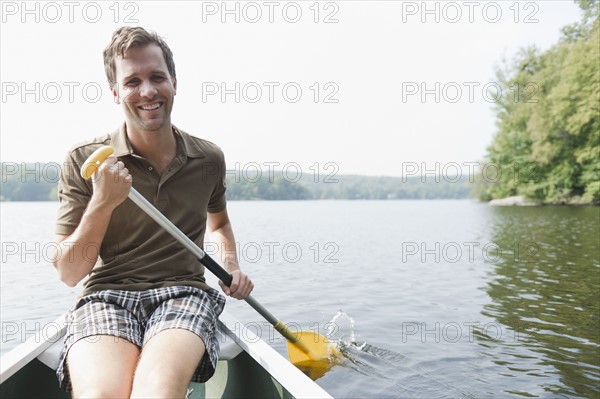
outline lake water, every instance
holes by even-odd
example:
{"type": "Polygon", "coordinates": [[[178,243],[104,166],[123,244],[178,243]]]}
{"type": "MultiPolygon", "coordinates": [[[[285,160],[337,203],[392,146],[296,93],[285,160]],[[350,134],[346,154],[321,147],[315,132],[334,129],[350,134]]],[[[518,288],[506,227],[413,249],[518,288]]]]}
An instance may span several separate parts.
{"type": "MultiPolygon", "coordinates": [[[[316,381],[335,397],[451,397],[598,397],[600,393],[600,296],[600,209],[588,207],[493,208],[471,201],[354,201],[230,202],[229,207],[244,270],[255,280],[254,297],[286,323],[327,334],[339,342],[348,360],[316,381]]],[[[53,226],[57,203],[1,203],[2,254],[1,293],[2,354],[30,336],[68,309],[79,291],[62,286],[47,259],[52,250],[53,226]]],[[[240,329],[252,329],[281,353],[285,355],[285,344],[245,302],[228,301],[227,310],[242,321],[240,329]]],[[[208,237],[207,253],[216,250],[208,237]]]]}

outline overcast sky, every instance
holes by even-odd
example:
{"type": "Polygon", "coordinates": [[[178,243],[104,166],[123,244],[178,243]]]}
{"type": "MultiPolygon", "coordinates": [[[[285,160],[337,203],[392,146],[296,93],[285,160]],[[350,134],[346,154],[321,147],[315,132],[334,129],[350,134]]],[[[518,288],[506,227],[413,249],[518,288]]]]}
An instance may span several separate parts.
{"type": "Polygon", "coordinates": [[[495,131],[494,100],[494,68],[504,58],[512,59],[521,47],[535,45],[545,50],[559,39],[560,28],[579,19],[579,8],[571,1],[549,1],[447,2],[342,1],[328,2],[303,1],[245,2],[173,2],[2,2],[1,55],[2,107],[1,114],[1,161],[61,161],[69,148],[77,142],[113,131],[123,120],[122,110],[113,101],[105,79],[101,53],[116,28],[123,25],[142,26],[155,31],[165,38],[174,52],[178,84],[172,123],[191,134],[216,142],[225,151],[228,168],[244,171],[256,165],[300,166],[304,173],[313,173],[316,162],[323,173],[401,176],[412,162],[429,169],[454,163],[462,165],[483,159],[495,131]]]}

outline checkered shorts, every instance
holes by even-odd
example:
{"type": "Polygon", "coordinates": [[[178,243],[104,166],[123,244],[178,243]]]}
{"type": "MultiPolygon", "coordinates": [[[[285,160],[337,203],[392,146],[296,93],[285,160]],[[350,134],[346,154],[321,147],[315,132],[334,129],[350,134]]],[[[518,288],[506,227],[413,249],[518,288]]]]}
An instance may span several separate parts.
{"type": "Polygon", "coordinates": [[[125,339],[142,348],[146,342],[160,331],[172,328],[186,329],[198,335],[203,341],[207,349],[191,380],[195,382],[206,382],[214,373],[219,354],[219,343],[215,336],[217,319],[225,304],[225,298],[213,289],[207,291],[187,286],[173,286],[141,291],[104,290],[82,297],[69,311],[67,315],[68,328],[58,368],[56,372],[61,388],[69,393],[72,389],[66,359],[70,347],[80,339],[87,339],[94,343],[96,335],[109,335],[125,339]]]}

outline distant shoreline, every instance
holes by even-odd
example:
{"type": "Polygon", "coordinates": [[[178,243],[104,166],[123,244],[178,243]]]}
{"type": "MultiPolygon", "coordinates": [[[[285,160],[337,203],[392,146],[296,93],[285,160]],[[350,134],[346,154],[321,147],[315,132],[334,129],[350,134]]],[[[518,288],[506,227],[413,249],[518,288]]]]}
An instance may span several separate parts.
{"type": "Polygon", "coordinates": [[[551,206],[596,206],[600,205],[599,203],[591,202],[586,202],[581,199],[581,197],[570,197],[567,201],[555,203],[551,202],[545,202],[537,200],[530,200],[523,196],[511,196],[503,198],[499,199],[493,199],[488,202],[488,205],[492,206],[503,207],[509,206],[528,207],[551,206]]]}
{"type": "MultiPolygon", "coordinates": [[[[275,173],[270,176],[226,176],[227,194],[228,200],[370,200],[427,199],[465,199],[472,198],[473,183],[467,176],[444,180],[436,176],[425,180],[422,176],[399,177],[348,175],[339,175],[335,174],[326,176],[301,175],[290,177],[282,173],[275,173]]],[[[2,174],[2,190],[0,194],[0,201],[53,201],[58,199],[57,190],[58,175],[46,176],[40,172],[44,170],[43,166],[31,167],[27,164],[7,167],[3,163],[2,174]]]]}
{"type": "MultiPolygon", "coordinates": [[[[227,175],[227,201],[284,201],[317,200],[376,200],[380,201],[405,200],[471,199],[494,206],[540,206],[544,205],[577,206],[598,206],[598,203],[584,201],[582,197],[572,196],[564,199],[560,202],[550,202],[528,199],[524,196],[511,196],[503,198],[482,198],[478,193],[477,181],[465,176],[449,179],[442,176],[425,177],[421,176],[399,177],[351,175],[333,175],[315,180],[314,176],[301,176],[297,178],[285,178],[283,173],[276,173],[274,177],[252,178],[227,175]]],[[[57,189],[58,175],[45,175],[43,164],[34,168],[27,164],[16,166],[2,163],[2,184],[0,194],[0,202],[35,202],[58,201],[57,189]]]]}

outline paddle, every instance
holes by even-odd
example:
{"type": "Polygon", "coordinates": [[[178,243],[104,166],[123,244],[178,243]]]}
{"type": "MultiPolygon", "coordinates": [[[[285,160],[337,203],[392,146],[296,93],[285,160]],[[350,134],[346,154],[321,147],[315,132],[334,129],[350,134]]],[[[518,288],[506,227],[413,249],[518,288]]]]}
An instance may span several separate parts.
{"type": "MultiPolygon", "coordinates": [[[[287,341],[288,355],[292,363],[308,373],[311,378],[315,379],[323,375],[335,362],[336,358],[342,354],[330,343],[326,337],[311,331],[301,331],[294,333],[282,322],[273,315],[249,294],[244,300],[269,322],[287,341]]],[[[192,252],[200,261],[208,269],[227,286],[231,286],[232,276],[182,232],[136,190],[132,187],[128,195],[129,198],[186,248],[192,252]]],[[[81,176],[86,180],[92,176],[104,160],[115,151],[109,146],[103,146],[90,155],[81,168],[81,176]]]]}

